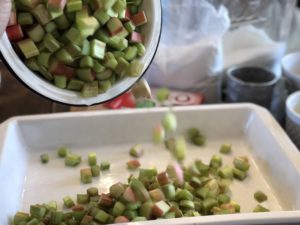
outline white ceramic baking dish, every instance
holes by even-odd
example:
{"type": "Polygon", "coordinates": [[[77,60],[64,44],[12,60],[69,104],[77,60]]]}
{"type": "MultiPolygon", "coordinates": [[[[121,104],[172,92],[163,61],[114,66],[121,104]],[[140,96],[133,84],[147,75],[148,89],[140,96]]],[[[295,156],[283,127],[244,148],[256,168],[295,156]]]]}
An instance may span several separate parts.
{"type": "MultiPolygon", "coordinates": [[[[30,204],[45,203],[51,200],[57,200],[62,206],[62,197],[69,195],[74,197],[78,193],[84,193],[89,186],[96,186],[103,192],[107,191],[109,186],[117,181],[125,182],[129,174],[126,169],[126,163],[130,158],[128,152],[130,147],[137,143],[144,145],[145,153],[141,160],[143,167],[155,166],[162,171],[172,159],[162,145],[153,145],[151,141],[151,133],[153,125],[160,120],[167,109],[163,108],[150,109],[73,113],[43,115],[12,118],[0,125],[0,224],[7,225],[17,210],[28,211],[30,204]],[[87,166],[87,153],[95,150],[100,160],[107,160],[111,162],[111,169],[93,181],[93,185],[81,185],[79,177],[79,168],[87,166]],[[62,145],[68,146],[73,152],[83,155],[83,163],[77,168],[68,168],[64,166],[64,162],[56,156],[56,149],[62,145]],[[47,152],[50,156],[50,162],[45,165],[40,163],[39,155],[47,152]]],[[[197,158],[207,162],[213,154],[217,153],[220,145],[224,143],[231,143],[233,148],[233,155],[223,156],[224,164],[232,163],[233,156],[244,155],[249,156],[251,167],[247,178],[244,182],[232,181],[232,199],[238,202],[241,206],[241,214],[210,216],[141,222],[137,224],[220,224],[224,225],[243,224],[283,224],[300,222],[300,154],[282,129],[268,112],[263,108],[251,104],[219,105],[172,108],[178,118],[179,127],[178,133],[184,133],[188,127],[198,127],[207,138],[207,145],[202,148],[188,145],[189,149],[186,165],[197,158]],[[252,213],[253,209],[257,204],[252,195],[257,190],[261,190],[268,194],[268,201],[262,204],[272,211],[267,213],[252,213]]]]}

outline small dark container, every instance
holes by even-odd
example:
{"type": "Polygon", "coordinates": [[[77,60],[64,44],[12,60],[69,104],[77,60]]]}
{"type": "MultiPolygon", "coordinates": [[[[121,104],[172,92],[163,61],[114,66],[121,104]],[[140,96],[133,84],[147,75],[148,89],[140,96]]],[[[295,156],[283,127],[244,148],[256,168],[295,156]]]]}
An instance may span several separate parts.
{"type": "Polygon", "coordinates": [[[227,102],[249,102],[254,103],[260,105],[269,109],[271,104],[272,100],[273,91],[278,79],[274,74],[267,70],[262,68],[254,67],[233,67],[227,70],[227,87],[226,96],[227,102]]]}

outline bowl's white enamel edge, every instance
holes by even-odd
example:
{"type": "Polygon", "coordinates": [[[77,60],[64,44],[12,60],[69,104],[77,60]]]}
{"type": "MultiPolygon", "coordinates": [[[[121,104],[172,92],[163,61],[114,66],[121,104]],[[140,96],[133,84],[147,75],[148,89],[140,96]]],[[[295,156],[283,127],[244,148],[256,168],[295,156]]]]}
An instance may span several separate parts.
{"type": "MultiPolygon", "coordinates": [[[[121,94],[126,90],[130,88],[139,78],[139,77],[128,78],[124,79],[110,89],[106,93],[100,94],[96,97],[90,98],[82,98],[80,95],[70,91],[60,89],[40,78],[28,69],[19,58],[13,49],[10,43],[6,34],[4,34],[0,41],[0,50],[4,58],[9,65],[15,73],[25,84],[38,93],[46,97],[59,102],[74,105],[91,105],[107,101],[121,94]]],[[[147,48],[146,54],[140,59],[144,66],[142,74],[144,74],[155,54],[157,46],[159,41],[161,28],[161,6],[160,1],[156,0],[152,1],[145,1],[147,4],[151,4],[153,11],[153,17],[154,21],[151,22],[153,32],[149,40],[150,45],[147,48]]]]}
{"type": "MultiPolygon", "coordinates": [[[[284,151],[300,173],[300,156],[298,151],[288,138],[283,130],[277,123],[273,117],[263,108],[252,104],[234,104],[230,105],[226,104],[221,104],[217,105],[194,106],[190,107],[174,107],[173,111],[206,110],[218,110],[227,109],[238,110],[249,109],[263,119],[265,126],[271,127],[270,132],[274,135],[284,151]]],[[[201,217],[201,223],[210,224],[242,224],[260,224],[290,223],[300,222],[300,210],[295,211],[272,212],[266,213],[248,213],[227,215],[215,216],[209,216],[201,217]]],[[[113,111],[83,112],[63,113],[42,115],[26,116],[15,117],[8,120],[1,124],[0,125],[0,146],[2,146],[5,139],[6,131],[10,124],[20,121],[28,121],[63,118],[71,117],[75,118],[95,116],[104,116],[109,114],[120,115],[130,113],[140,113],[163,112],[167,111],[167,108],[156,108],[152,109],[128,110],[113,111]]],[[[200,222],[199,217],[193,218],[182,218],[169,220],[167,224],[196,224],[200,222]]],[[[149,221],[144,224],[158,224],[156,225],[166,224],[166,221],[157,220],[159,221],[149,221]]],[[[0,148],[0,161],[1,163],[2,148],[0,148]]]]}

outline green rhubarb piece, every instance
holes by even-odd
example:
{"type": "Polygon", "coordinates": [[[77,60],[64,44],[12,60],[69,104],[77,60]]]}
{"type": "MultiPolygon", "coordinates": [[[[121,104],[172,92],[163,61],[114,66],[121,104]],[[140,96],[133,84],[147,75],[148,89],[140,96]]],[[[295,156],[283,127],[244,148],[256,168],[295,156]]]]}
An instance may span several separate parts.
{"type": "Polygon", "coordinates": [[[79,210],[81,211],[72,211],[72,215],[75,221],[81,221],[85,215],[87,213],[83,210],[79,210]]]}
{"type": "Polygon", "coordinates": [[[82,86],[81,92],[82,96],[86,98],[93,97],[97,96],[98,94],[98,82],[96,81],[88,83],[84,83],[83,88],[82,86]]]}
{"type": "Polygon", "coordinates": [[[216,199],[212,198],[208,198],[204,200],[203,203],[203,207],[205,214],[209,214],[210,210],[214,207],[218,205],[218,201],[216,199]]]}
{"type": "Polygon", "coordinates": [[[80,67],[83,68],[93,68],[94,66],[94,61],[92,57],[88,56],[83,56],[85,57],[81,58],[80,63],[80,67]]]}
{"type": "Polygon", "coordinates": [[[218,174],[219,176],[225,179],[232,179],[233,177],[233,172],[232,168],[228,167],[224,167],[224,168],[219,169],[218,174]]]}
{"type": "Polygon", "coordinates": [[[67,11],[68,13],[76,11],[80,11],[82,8],[82,0],[68,0],[66,7],[67,7],[67,11]]]}
{"type": "Polygon", "coordinates": [[[88,56],[86,55],[90,55],[90,42],[88,40],[84,40],[83,43],[81,53],[81,55],[88,56]]]}
{"type": "Polygon", "coordinates": [[[114,56],[111,52],[106,52],[108,53],[105,53],[104,61],[104,65],[109,68],[113,70],[115,70],[118,64],[118,63],[114,56]]]}
{"type": "MultiPolygon", "coordinates": [[[[168,99],[170,94],[170,90],[167,88],[161,88],[157,90],[156,94],[156,98],[159,102],[163,102],[167,100],[168,99]]],[[[137,49],[135,46],[136,52],[137,55],[137,49]]],[[[134,59],[136,56],[135,54],[134,59]]],[[[133,46],[132,48],[134,48],[133,46]]]]}
{"type": "Polygon", "coordinates": [[[126,209],[129,210],[137,210],[141,207],[141,203],[139,202],[130,202],[126,204],[126,209]]]}
{"type": "Polygon", "coordinates": [[[56,23],[56,24],[58,28],[58,29],[63,30],[64,30],[70,27],[71,24],[70,23],[66,16],[64,14],[60,16],[53,21],[56,23]]]}
{"type": "Polygon", "coordinates": [[[230,197],[228,195],[224,194],[220,194],[220,196],[219,194],[217,198],[219,203],[221,204],[225,204],[230,202],[230,197]]]}
{"type": "Polygon", "coordinates": [[[269,212],[270,210],[258,204],[253,210],[253,212],[257,213],[260,212],[269,212]]]}
{"type": "Polygon", "coordinates": [[[110,196],[111,194],[114,198],[118,198],[122,196],[125,190],[125,189],[124,185],[120,183],[117,183],[113,185],[109,188],[110,196]]]}
{"type": "Polygon", "coordinates": [[[39,70],[39,66],[37,62],[37,58],[35,57],[33,58],[27,59],[25,62],[26,65],[30,70],[37,71],[39,70]]]}
{"type": "Polygon", "coordinates": [[[103,81],[109,79],[113,74],[112,70],[108,69],[106,69],[106,70],[102,72],[96,73],[96,77],[99,81],[103,81]]]}
{"type": "Polygon", "coordinates": [[[125,27],[127,31],[131,33],[132,32],[136,29],[136,27],[133,23],[132,21],[129,21],[125,23],[124,26],[125,27]]]}
{"type": "Polygon", "coordinates": [[[174,212],[168,212],[164,217],[165,219],[169,219],[176,218],[176,213],[174,212]]]}
{"type": "Polygon", "coordinates": [[[250,166],[247,158],[245,157],[235,157],[233,162],[235,167],[238,169],[243,170],[241,171],[246,171],[248,170],[250,166]]]}
{"type": "Polygon", "coordinates": [[[106,80],[102,81],[99,81],[98,86],[98,92],[100,93],[104,93],[108,91],[111,87],[112,85],[110,80],[106,80]]]}
{"type": "Polygon", "coordinates": [[[175,199],[176,194],[175,187],[173,184],[167,184],[161,187],[164,194],[167,200],[171,201],[175,199]]]}
{"type": "Polygon", "coordinates": [[[98,29],[100,25],[98,21],[95,17],[91,16],[92,17],[82,17],[76,20],[76,24],[82,36],[85,37],[91,36],[95,34],[95,33],[98,29]]]}
{"type": "Polygon", "coordinates": [[[123,214],[123,215],[129,219],[129,220],[133,220],[134,218],[138,216],[138,215],[137,211],[133,210],[125,210],[123,214]]]}
{"type": "Polygon", "coordinates": [[[44,164],[48,163],[49,161],[49,155],[47,154],[42,154],[40,157],[41,162],[44,164]]]}
{"type": "Polygon", "coordinates": [[[139,60],[133,60],[130,65],[127,71],[127,75],[131,77],[135,77],[140,76],[143,70],[144,66],[139,60]]]}
{"type": "Polygon", "coordinates": [[[125,53],[122,51],[116,51],[112,52],[115,58],[117,59],[121,57],[125,58],[125,53]]]}
{"type": "Polygon", "coordinates": [[[18,12],[17,18],[18,24],[23,25],[31,25],[35,22],[34,21],[32,14],[31,14],[27,12],[20,12],[19,14],[18,12]]]}
{"type": "Polygon", "coordinates": [[[246,171],[243,171],[236,168],[233,168],[233,174],[234,178],[235,178],[242,181],[243,180],[247,177],[247,175],[246,171]]]}
{"type": "Polygon", "coordinates": [[[117,201],[114,206],[112,210],[112,215],[115,216],[121,216],[125,210],[126,208],[126,207],[122,202],[118,201],[117,201]]]}
{"type": "Polygon", "coordinates": [[[102,25],[106,24],[109,21],[110,17],[106,12],[105,10],[100,8],[99,10],[98,8],[98,10],[94,12],[93,16],[98,19],[98,20],[101,24],[102,25]]]}
{"type": "Polygon", "coordinates": [[[210,161],[210,167],[214,168],[218,168],[222,166],[222,160],[221,156],[217,155],[213,155],[210,161]]]}
{"type": "Polygon", "coordinates": [[[67,50],[63,48],[59,50],[55,53],[56,58],[60,61],[66,64],[71,64],[74,60],[73,58],[68,51],[65,51],[67,50]]]}
{"type": "Polygon", "coordinates": [[[146,168],[142,168],[139,170],[139,174],[138,179],[141,180],[152,180],[156,178],[154,177],[156,177],[158,173],[156,168],[150,168],[144,169],[146,168]]]}
{"type": "Polygon", "coordinates": [[[134,157],[135,158],[139,158],[143,155],[144,151],[143,147],[141,146],[143,145],[137,144],[135,145],[131,148],[129,152],[130,156],[134,157]]]}
{"type": "Polygon", "coordinates": [[[40,2],[39,0],[21,0],[19,1],[12,1],[13,4],[16,5],[17,9],[19,9],[20,5],[20,4],[24,6],[26,6],[25,9],[26,9],[27,6],[28,8],[32,9],[37,6],[40,2]]]}
{"type": "Polygon", "coordinates": [[[63,15],[63,11],[53,11],[49,9],[48,9],[50,16],[52,20],[57,18],[63,15]]]}
{"type": "Polygon", "coordinates": [[[130,46],[124,50],[125,54],[125,56],[124,56],[126,60],[131,61],[136,58],[138,51],[137,47],[135,46],[130,46]]]}
{"type": "Polygon", "coordinates": [[[118,0],[105,0],[103,1],[104,5],[104,9],[107,10],[113,7],[113,6],[116,2],[118,0]]]}
{"type": "Polygon", "coordinates": [[[52,54],[47,52],[43,52],[39,54],[37,58],[37,61],[38,63],[46,68],[50,67],[49,66],[49,63],[51,55],[52,54]]]}
{"type": "Polygon", "coordinates": [[[69,153],[70,152],[68,148],[64,147],[61,147],[57,149],[57,155],[62,158],[65,158],[69,153]]]}
{"type": "Polygon", "coordinates": [[[30,39],[24,39],[26,40],[19,41],[17,44],[20,49],[25,57],[27,59],[31,58],[35,56],[39,55],[39,51],[36,46],[34,42],[30,39]]]}
{"type": "Polygon", "coordinates": [[[81,35],[79,30],[74,27],[72,27],[63,35],[65,36],[67,40],[76,45],[81,46],[83,43],[84,39],[81,35]]]}
{"type": "Polygon", "coordinates": [[[96,220],[102,223],[106,223],[108,220],[110,215],[104,211],[100,209],[94,218],[96,220]]]}
{"type": "Polygon", "coordinates": [[[109,39],[107,43],[107,45],[117,50],[121,51],[127,48],[128,46],[128,40],[125,38],[118,35],[117,35],[115,36],[114,36],[110,38],[109,39]]]}
{"type": "Polygon", "coordinates": [[[67,166],[74,167],[81,163],[81,156],[75,154],[69,153],[65,158],[65,165],[67,166]]]}
{"type": "Polygon", "coordinates": [[[128,69],[130,65],[127,60],[122,57],[121,57],[117,59],[118,64],[115,70],[116,74],[120,76],[118,77],[123,77],[125,76],[128,69]]]}
{"type": "Polygon", "coordinates": [[[268,198],[266,194],[261,191],[256,191],[254,194],[254,196],[255,200],[259,202],[260,203],[266,201],[268,198]]]}
{"type": "Polygon", "coordinates": [[[53,52],[57,51],[60,47],[60,43],[54,38],[52,34],[47,33],[44,38],[43,41],[44,44],[48,51],[53,52]]]}
{"type": "Polygon", "coordinates": [[[35,218],[32,219],[25,224],[27,225],[38,225],[39,224],[39,220],[35,218]]]}
{"type": "Polygon", "coordinates": [[[75,204],[71,197],[69,196],[67,196],[63,198],[64,206],[68,208],[68,209],[73,207],[75,204]]]}
{"type": "Polygon", "coordinates": [[[144,45],[141,43],[136,43],[135,45],[138,49],[138,56],[142,57],[145,53],[146,49],[144,45]]]}
{"type": "Polygon", "coordinates": [[[95,152],[92,152],[88,154],[88,163],[91,167],[92,166],[97,164],[97,156],[95,152]]]}
{"type": "Polygon", "coordinates": [[[93,196],[97,196],[98,194],[98,188],[94,187],[90,187],[92,188],[88,188],[87,191],[88,196],[92,197],[93,196]]]}
{"type": "Polygon", "coordinates": [[[27,224],[26,223],[29,219],[30,218],[28,213],[21,212],[17,212],[14,217],[13,220],[14,225],[18,225],[23,223],[27,224]]]}
{"type": "Polygon", "coordinates": [[[51,21],[51,17],[47,9],[44,4],[38,4],[40,5],[36,6],[32,12],[37,21],[42,25],[45,25],[51,21]]]}
{"type": "Polygon", "coordinates": [[[105,43],[95,39],[91,41],[90,46],[90,53],[93,58],[100,59],[104,59],[105,53],[106,45],[105,43]]]}
{"type": "Polygon", "coordinates": [[[48,80],[52,80],[53,78],[52,74],[46,69],[48,68],[43,67],[45,66],[39,65],[39,71],[42,76],[48,80]]]}
{"type": "Polygon", "coordinates": [[[73,59],[74,59],[78,58],[81,54],[81,48],[78,46],[72,43],[68,43],[65,47],[65,49],[70,55],[73,59]]]}
{"type": "Polygon", "coordinates": [[[108,21],[106,25],[107,27],[107,28],[112,36],[116,35],[120,32],[121,32],[123,28],[123,24],[122,23],[118,18],[114,17],[112,18],[108,21]]]}
{"type": "Polygon", "coordinates": [[[152,215],[152,211],[153,203],[151,202],[146,202],[142,204],[139,210],[139,215],[148,219],[148,220],[151,219],[152,215]]]}
{"type": "Polygon", "coordinates": [[[110,37],[107,31],[102,29],[101,29],[95,34],[95,38],[105,43],[108,43],[110,39],[110,37]]]}
{"type": "Polygon", "coordinates": [[[68,84],[67,89],[76,91],[80,91],[82,88],[84,84],[84,82],[80,80],[75,79],[71,79],[69,83],[68,84]]]}
{"type": "Polygon", "coordinates": [[[143,184],[143,183],[138,180],[139,179],[134,178],[132,179],[131,180],[129,184],[130,186],[131,187],[136,195],[137,199],[142,202],[144,202],[150,200],[150,196],[149,193],[143,184]]]}
{"type": "Polygon", "coordinates": [[[222,144],[220,148],[219,152],[225,154],[229,154],[231,151],[231,145],[229,144],[222,144]]]}
{"type": "Polygon", "coordinates": [[[185,189],[180,189],[182,190],[178,190],[175,195],[176,202],[177,201],[184,200],[188,200],[192,201],[193,199],[193,194],[189,191],[185,189]]]}
{"type": "Polygon", "coordinates": [[[107,161],[103,161],[103,163],[102,161],[100,165],[101,171],[108,170],[110,169],[110,163],[107,161]]]}
{"type": "Polygon", "coordinates": [[[65,89],[67,85],[67,78],[65,76],[61,75],[54,75],[54,82],[55,86],[59,87],[57,88],[65,89]]]}
{"type": "Polygon", "coordinates": [[[83,81],[88,82],[92,82],[94,79],[94,75],[93,77],[92,70],[90,69],[77,69],[76,72],[78,78],[83,81]]]}
{"type": "Polygon", "coordinates": [[[85,184],[92,183],[92,173],[91,168],[83,168],[85,169],[81,169],[80,172],[80,176],[81,182],[85,184]]]}
{"type": "Polygon", "coordinates": [[[91,167],[92,175],[93,177],[97,177],[100,176],[100,166],[98,165],[92,165],[91,167]]]}
{"type": "Polygon", "coordinates": [[[182,200],[179,202],[179,206],[182,208],[187,209],[194,209],[195,207],[194,202],[189,200],[182,200]]]}
{"type": "Polygon", "coordinates": [[[138,216],[136,217],[131,221],[133,222],[146,221],[147,219],[148,218],[138,216]]]}
{"type": "Polygon", "coordinates": [[[63,220],[63,212],[59,211],[51,211],[50,216],[51,214],[50,220],[50,224],[60,224],[63,220]]]}
{"type": "Polygon", "coordinates": [[[55,201],[50,201],[46,206],[47,210],[53,211],[52,210],[56,211],[57,209],[57,202],[55,201]]]}
{"type": "Polygon", "coordinates": [[[127,5],[127,1],[125,0],[117,0],[115,4],[114,4],[112,8],[113,8],[113,10],[119,13],[120,13],[125,10],[127,5]]]}
{"type": "Polygon", "coordinates": [[[80,204],[87,204],[89,201],[89,196],[86,194],[77,194],[77,203],[80,204]]]}
{"type": "Polygon", "coordinates": [[[171,112],[167,112],[164,116],[162,120],[162,124],[164,128],[166,131],[167,132],[175,132],[177,128],[177,119],[175,114],[171,112]]]}
{"type": "MultiPolygon", "coordinates": [[[[93,70],[97,73],[100,73],[105,71],[105,67],[99,62],[96,60],[94,60],[93,65],[93,70]]],[[[108,78],[104,78],[107,79],[111,76],[106,77],[108,78]]],[[[96,75],[96,76],[98,80],[97,74],[96,75]]]]}
{"type": "Polygon", "coordinates": [[[44,216],[46,213],[46,208],[44,206],[40,205],[31,205],[30,208],[30,212],[31,216],[39,220],[41,220],[44,216]]]}
{"type": "Polygon", "coordinates": [[[28,36],[35,42],[36,42],[36,43],[41,41],[43,38],[45,34],[45,32],[43,28],[39,23],[38,25],[37,25],[27,32],[28,36]]]}

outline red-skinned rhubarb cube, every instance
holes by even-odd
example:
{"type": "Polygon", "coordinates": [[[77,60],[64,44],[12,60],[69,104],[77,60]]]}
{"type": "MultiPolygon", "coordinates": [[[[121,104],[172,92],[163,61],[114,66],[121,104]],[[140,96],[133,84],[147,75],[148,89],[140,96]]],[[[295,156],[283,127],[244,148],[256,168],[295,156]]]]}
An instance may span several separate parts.
{"type": "Polygon", "coordinates": [[[122,22],[117,18],[114,17],[110,19],[107,23],[107,27],[111,36],[115,36],[116,35],[123,31],[123,27],[124,29],[122,22]]]}
{"type": "Polygon", "coordinates": [[[11,11],[10,18],[9,19],[8,26],[18,25],[17,24],[17,16],[16,11],[12,10],[14,11],[11,11]]]}
{"type": "Polygon", "coordinates": [[[127,162],[127,168],[131,170],[133,170],[139,168],[141,166],[140,162],[136,159],[132,160],[131,160],[127,162]]]}
{"type": "Polygon", "coordinates": [[[68,0],[48,0],[48,9],[52,11],[63,11],[66,5],[67,1],[68,0]]]}
{"type": "Polygon", "coordinates": [[[59,74],[68,78],[69,79],[74,78],[76,75],[76,70],[74,68],[66,66],[66,65],[56,60],[51,60],[49,70],[50,73],[55,74],[59,74]]]}
{"type": "Polygon", "coordinates": [[[118,223],[125,223],[130,221],[127,217],[123,216],[119,216],[115,218],[114,222],[115,224],[118,223]]]}
{"type": "Polygon", "coordinates": [[[162,186],[169,183],[170,182],[169,177],[167,172],[162,172],[157,175],[157,179],[160,185],[162,186]]]}
{"type": "Polygon", "coordinates": [[[13,42],[21,40],[25,37],[24,36],[21,26],[17,24],[17,25],[10,26],[6,28],[6,33],[8,37],[9,40],[13,42]]]}
{"type": "Polygon", "coordinates": [[[134,193],[132,188],[131,187],[127,187],[124,192],[122,197],[125,201],[130,202],[136,202],[136,197],[135,193],[134,193]]]}
{"type": "Polygon", "coordinates": [[[143,35],[137,32],[132,32],[130,36],[129,42],[130,41],[132,43],[143,43],[144,39],[143,35]]]}
{"type": "Polygon", "coordinates": [[[131,16],[132,16],[130,12],[130,9],[127,7],[125,11],[125,13],[123,17],[120,19],[124,22],[127,22],[131,20],[131,16]]]}
{"type": "Polygon", "coordinates": [[[156,203],[153,206],[152,210],[152,214],[157,218],[163,217],[168,211],[169,211],[170,207],[165,201],[160,201],[156,203]]]}
{"type": "Polygon", "coordinates": [[[139,11],[138,13],[132,16],[131,15],[131,19],[135,26],[139,26],[143,25],[147,23],[147,19],[146,15],[144,11],[139,11]]]}

